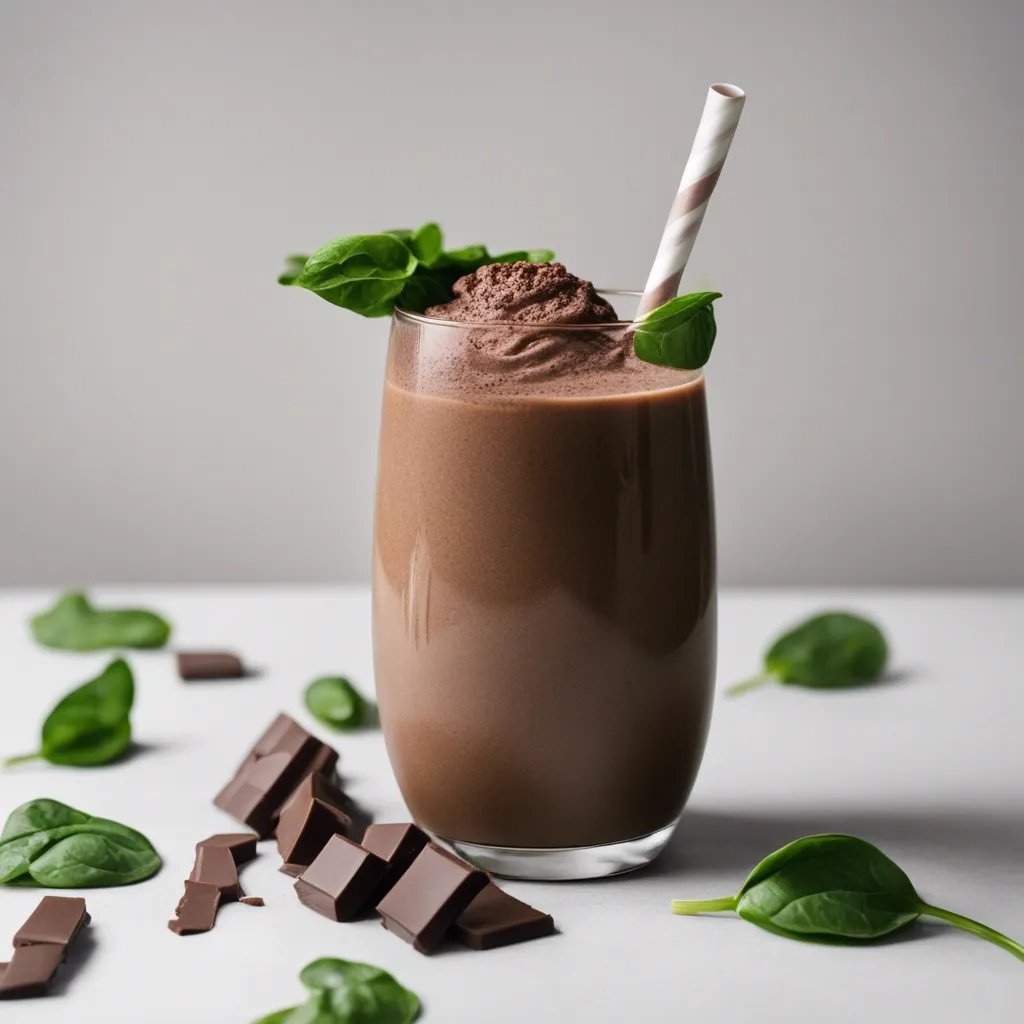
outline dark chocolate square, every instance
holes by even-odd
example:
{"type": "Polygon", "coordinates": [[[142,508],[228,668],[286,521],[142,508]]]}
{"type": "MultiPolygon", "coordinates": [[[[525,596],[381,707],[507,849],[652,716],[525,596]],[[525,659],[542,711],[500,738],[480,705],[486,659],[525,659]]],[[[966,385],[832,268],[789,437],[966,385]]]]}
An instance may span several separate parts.
{"type": "Polygon", "coordinates": [[[63,944],[40,943],[16,947],[10,961],[0,975],[0,999],[31,998],[45,995],[64,957],[66,948],[63,944]]]}
{"type": "Polygon", "coordinates": [[[212,883],[189,880],[185,882],[184,892],[175,909],[176,918],[168,922],[169,929],[180,935],[187,935],[210,931],[214,926],[221,896],[218,886],[212,883]]]}
{"type": "Polygon", "coordinates": [[[371,900],[377,886],[388,867],[387,862],[341,835],[334,835],[295,883],[295,888],[301,902],[318,913],[337,921],[350,921],[373,906],[371,900]]]}
{"type": "Polygon", "coordinates": [[[244,677],[246,673],[241,659],[234,653],[223,651],[179,651],[176,656],[177,670],[181,679],[187,681],[228,679],[244,677]]]}
{"type": "Polygon", "coordinates": [[[452,936],[473,949],[486,950],[550,935],[554,932],[554,922],[550,915],[539,911],[510,895],[491,882],[480,892],[469,906],[458,918],[452,929],[452,936]]]}
{"type": "Polygon", "coordinates": [[[285,864],[310,865],[334,834],[347,835],[352,825],[349,809],[353,806],[352,801],[337,787],[322,776],[310,775],[301,782],[281,811],[276,831],[279,852],[285,864]]]}
{"type": "Polygon", "coordinates": [[[204,845],[200,844],[197,848],[193,869],[189,877],[189,881],[202,882],[216,885],[221,894],[220,903],[222,904],[238,900],[243,894],[239,881],[236,862],[230,849],[222,846],[204,845]]]}
{"type": "Polygon", "coordinates": [[[14,935],[13,942],[14,947],[37,944],[57,944],[66,946],[73,941],[90,919],[84,898],[76,897],[44,896],[33,912],[14,935]]]}
{"type": "Polygon", "coordinates": [[[429,954],[438,947],[449,929],[489,881],[487,874],[431,843],[416,858],[412,864],[394,885],[378,906],[385,927],[414,946],[421,953],[429,954]]]}
{"type": "Polygon", "coordinates": [[[337,761],[337,752],[311,735],[287,715],[279,715],[256,743],[232,779],[215,798],[214,803],[254,830],[262,838],[270,837],[282,807],[296,787],[309,773],[332,774],[337,761]]]}

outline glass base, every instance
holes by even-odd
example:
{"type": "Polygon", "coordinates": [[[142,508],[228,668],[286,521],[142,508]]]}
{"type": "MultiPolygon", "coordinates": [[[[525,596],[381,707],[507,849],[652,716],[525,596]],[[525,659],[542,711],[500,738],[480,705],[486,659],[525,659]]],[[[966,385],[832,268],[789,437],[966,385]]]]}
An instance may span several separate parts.
{"type": "Polygon", "coordinates": [[[546,881],[583,880],[632,872],[649,864],[662,852],[676,828],[677,819],[665,827],[645,836],[622,842],[589,847],[553,848],[516,848],[480,845],[462,842],[439,836],[434,836],[469,862],[492,874],[512,879],[546,881]]]}

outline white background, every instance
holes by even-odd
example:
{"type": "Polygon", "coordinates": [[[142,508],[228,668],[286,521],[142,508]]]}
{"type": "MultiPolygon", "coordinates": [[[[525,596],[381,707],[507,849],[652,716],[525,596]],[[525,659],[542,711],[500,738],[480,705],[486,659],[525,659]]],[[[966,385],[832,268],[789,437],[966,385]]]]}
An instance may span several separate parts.
{"type": "Polygon", "coordinates": [[[866,0],[860,3],[517,0],[513,3],[218,0],[140,3],[123,0],[0,0],[0,584],[112,581],[320,581],[367,578],[378,406],[387,324],[365,321],[274,283],[282,255],[342,234],[440,220],[456,245],[481,240],[497,248],[549,245],[578,273],[607,285],[643,285],[710,81],[734,81],[749,90],[748,106],[684,283],[721,289],[719,339],[709,373],[723,579],[730,583],[1024,584],[1024,347],[1021,343],[1024,131],[1024,5],[1010,0],[866,0]]]}
{"type": "MultiPolygon", "coordinates": [[[[32,764],[0,775],[1,812],[44,794],[143,830],[166,859],[164,871],[141,886],[84,892],[94,919],[87,945],[76,953],[52,999],[0,1004],[3,1024],[70,1021],[86,1024],[245,1024],[302,998],[297,972],[315,957],[336,956],[378,964],[421,995],[427,1010],[423,1024],[719,1024],[1019,1023],[1024,994],[1024,964],[1004,951],[938,923],[923,923],[880,945],[842,949],[783,940],[729,915],[686,919],[669,914],[669,900],[731,895],[757,860],[796,837],[823,831],[849,831],[877,844],[905,869],[924,898],[1024,939],[1024,818],[1021,813],[1020,637],[1024,629],[1021,597],[810,593],[727,595],[722,604],[720,683],[751,674],[766,635],[822,605],[851,605],[884,621],[894,641],[895,681],[855,691],[829,693],[776,688],[717,703],[702,773],[674,840],[654,868],[614,881],[507,885],[514,894],[553,914],[559,935],[483,954],[454,947],[425,958],[373,921],[335,924],[298,904],[272,843],[241,873],[244,888],[267,901],[265,909],[229,905],[210,934],[178,938],[166,928],[199,838],[237,826],[210,801],[273,714],[285,709],[339,747],[346,788],[382,820],[401,820],[404,811],[377,731],[332,739],[301,712],[301,688],[318,673],[344,671],[367,691],[371,686],[368,594],[320,591],[206,593],[102,590],[98,599],[157,607],[174,619],[179,646],[232,645],[267,671],[255,681],[183,684],[176,679],[169,653],[132,654],[139,693],[133,719],[141,750],[125,763],[93,771],[32,764]]],[[[8,681],[0,724],[0,754],[26,749],[52,700],[107,660],[45,651],[31,644],[23,621],[49,594],[0,597],[0,680],[8,681]]],[[[0,938],[12,935],[38,900],[39,891],[3,888],[0,892],[0,938]]]]}

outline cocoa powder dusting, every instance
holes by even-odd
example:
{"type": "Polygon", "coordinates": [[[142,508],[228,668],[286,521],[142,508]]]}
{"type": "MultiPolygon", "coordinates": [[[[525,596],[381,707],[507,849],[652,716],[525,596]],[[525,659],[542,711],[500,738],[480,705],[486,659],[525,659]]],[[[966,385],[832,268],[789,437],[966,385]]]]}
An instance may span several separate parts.
{"type": "Polygon", "coordinates": [[[614,308],[599,295],[591,283],[573,275],[560,263],[540,264],[516,262],[508,264],[488,264],[458,280],[453,287],[455,298],[448,303],[429,308],[426,314],[442,319],[473,323],[503,322],[533,324],[590,324],[614,322],[617,318],[614,308]]]}

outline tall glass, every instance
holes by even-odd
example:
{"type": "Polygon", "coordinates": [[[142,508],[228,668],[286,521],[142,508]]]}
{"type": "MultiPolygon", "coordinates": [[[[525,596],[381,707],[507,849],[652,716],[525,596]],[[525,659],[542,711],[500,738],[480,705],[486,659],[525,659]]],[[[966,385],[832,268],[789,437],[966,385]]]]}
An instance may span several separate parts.
{"type": "Polygon", "coordinates": [[[546,346],[586,348],[597,336],[628,351],[627,323],[590,326],[471,325],[397,311],[392,322],[381,426],[373,569],[374,660],[382,726],[399,786],[416,822],[485,869],[514,878],[588,878],[634,869],[654,859],[668,841],[697,774],[708,731],[716,656],[716,594],[713,501],[704,383],[701,374],[650,367],[629,357],[596,375],[549,374],[535,356],[546,346]],[[500,329],[505,363],[491,361],[486,341],[500,329]],[[529,354],[526,372],[509,372],[529,354]]]}

